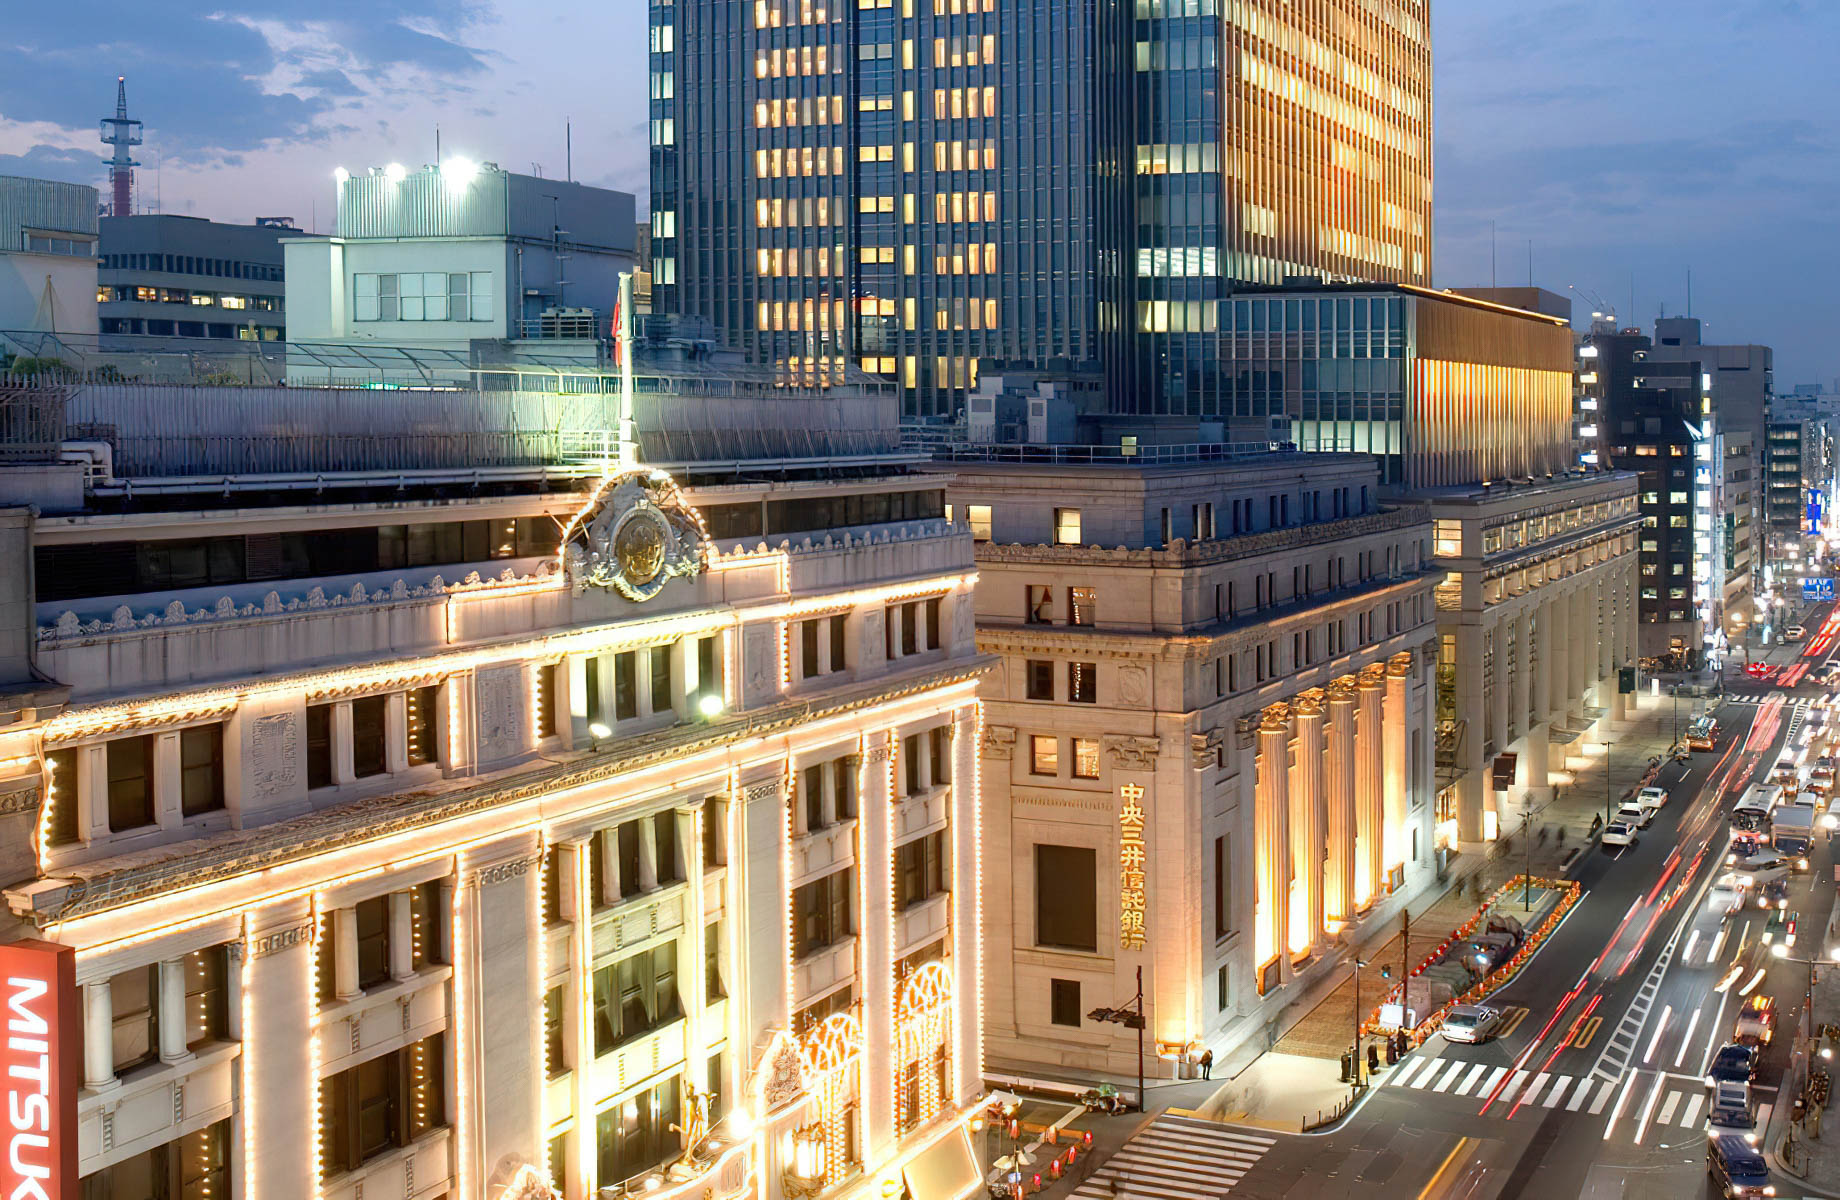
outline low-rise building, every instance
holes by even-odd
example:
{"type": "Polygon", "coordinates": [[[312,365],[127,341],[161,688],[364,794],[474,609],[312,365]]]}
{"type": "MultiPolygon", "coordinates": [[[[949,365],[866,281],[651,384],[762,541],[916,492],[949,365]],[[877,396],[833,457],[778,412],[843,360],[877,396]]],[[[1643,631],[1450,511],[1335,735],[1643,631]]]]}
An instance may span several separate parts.
{"type": "Polygon", "coordinates": [[[31,441],[9,423],[0,490],[0,519],[0,874],[7,902],[0,957],[53,987],[55,1018],[47,1118],[72,1155],[49,1179],[54,1195],[247,1197],[274,1200],[644,1194],[665,1200],[966,1194],[980,1185],[965,1125],[981,1088],[978,710],[970,534],[944,519],[944,481],[903,465],[891,394],[812,393],[732,379],[677,406],[654,378],[638,438],[649,462],[677,461],[673,475],[591,451],[618,421],[608,393],[553,394],[73,385],[16,396],[40,409],[31,441]],[[794,436],[749,452],[734,433],[772,425],[794,436]]]}
{"type": "MultiPolygon", "coordinates": [[[[94,337],[97,331],[97,189],[87,185],[0,175],[0,331],[19,331],[51,336],[94,337]]],[[[33,357],[40,344],[34,340],[30,345],[0,344],[0,350],[33,357]]],[[[54,340],[44,357],[57,358],[54,340]]]]}
{"type": "Polygon", "coordinates": [[[421,364],[436,363],[442,380],[466,381],[468,365],[516,360],[524,349],[539,348],[550,375],[562,358],[588,371],[602,361],[622,274],[632,272],[635,246],[634,197],[625,193],[449,159],[439,166],[412,172],[394,166],[339,178],[336,227],[332,237],[284,240],[290,343],[289,378],[297,382],[368,381],[430,373],[429,367],[412,367],[398,351],[409,351],[421,364]]]}
{"type": "Polygon", "coordinates": [[[1443,867],[1433,845],[1433,674],[1437,645],[1428,516],[1421,506],[1382,507],[1378,464],[1368,455],[1257,454],[1237,461],[1214,449],[1153,447],[1098,463],[1087,447],[964,448],[951,461],[950,503],[978,540],[978,647],[1001,663],[986,685],[983,739],[985,1020],[992,1069],[1131,1075],[1138,1048],[1133,1030],[1089,1018],[1091,1008],[1128,1006],[1140,976],[1156,1075],[1177,1072],[1176,1060],[1206,1045],[1224,1055],[1332,966],[1339,935],[1384,920],[1443,867]]]}
{"type": "Polygon", "coordinates": [[[236,224],[180,215],[144,214],[100,219],[99,319],[104,348],[126,350],[145,343],[122,339],[155,338],[261,341],[280,341],[286,338],[282,238],[307,236],[285,218],[261,219],[252,224],[236,224]]]}

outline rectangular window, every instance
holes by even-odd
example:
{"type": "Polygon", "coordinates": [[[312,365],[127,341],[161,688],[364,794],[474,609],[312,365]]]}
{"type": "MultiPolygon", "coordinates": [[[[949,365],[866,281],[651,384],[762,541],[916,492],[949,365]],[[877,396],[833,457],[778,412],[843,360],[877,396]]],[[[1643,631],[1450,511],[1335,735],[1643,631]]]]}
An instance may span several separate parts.
{"type": "Polygon", "coordinates": [[[675,979],[676,967],[676,943],[672,941],[631,956],[596,971],[593,978],[596,1056],[603,1055],[623,1043],[678,1019],[682,1010],[675,979]]]}
{"type": "Polygon", "coordinates": [[[615,835],[617,846],[617,861],[621,897],[626,898],[639,894],[642,889],[641,866],[641,833],[639,821],[625,822],[617,828],[615,835]]]}
{"type": "Polygon", "coordinates": [[[218,945],[189,952],[182,961],[185,994],[184,1015],[187,1049],[195,1049],[207,1042],[224,1039],[227,1031],[226,946],[218,945]]]}
{"type": "Polygon", "coordinates": [[[1061,545],[1080,545],[1082,537],[1081,510],[1076,508],[1057,508],[1053,510],[1054,516],[1055,543],[1061,545]]]}
{"type": "Polygon", "coordinates": [[[1087,780],[1097,780],[1100,776],[1100,744],[1098,739],[1077,737],[1072,740],[1072,770],[1073,778],[1087,780]]]}
{"type": "Polygon", "coordinates": [[[614,655],[614,670],[615,720],[628,720],[638,716],[636,652],[628,651],[614,655]]]}
{"type": "Polygon", "coordinates": [[[1089,847],[1038,844],[1035,848],[1036,942],[1042,946],[1089,952],[1097,952],[1097,882],[1096,851],[1089,847]]]}
{"type": "Polygon", "coordinates": [[[1096,590],[1090,587],[1070,587],[1069,592],[1070,625],[1092,627],[1096,620],[1096,590]]]}
{"type": "Polygon", "coordinates": [[[966,506],[966,513],[974,542],[991,542],[991,505],[973,505],[966,506]]]}
{"type": "MultiPolygon", "coordinates": [[[[405,694],[406,712],[406,761],[409,766],[424,765],[436,761],[438,752],[436,706],[438,687],[429,686],[410,690],[405,694]]],[[[553,701],[548,719],[553,724],[553,701]]],[[[544,669],[554,672],[553,666],[544,669]]],[[[543,719],[540,706],[539,719],[543,719]]]]}
{"type": "Polygon", "coordinates": [[[1030,624],[1040,624],[1045,625],[1053,623],[1053,608],[1052,587],[1045,585],[1027,585],[1026,621],[1030,624]]]}
{"type": "Polygon", "coordinates": [[[411,969],[418,971],[432,964],[446,963],[447,959],[443,947],[442,931],[451,921],[451,906],[443,902],[443,883],[439,880],[430,880],[416,886],[409,891],[411,954],[411,969]]]}
{"type": "Polygon", "coordinates": [[[941,629],[942,601],[938,596],[924,601],[923,605],[926,642],[926,649],[938,649],[942,646],[941,629]]]}
{"type": "Polygon", "coordinates": [[[857,774],[847,758],[839,758],[831,762],[833,788],[837,820],[853,820],[857,815],[857,774]]]}
{"type": "Polygon", "coordinates": [[[409,1145],[424,1134],[445,1125],[445,1034],[436,1035],[370,1060],[321,1081],[320,1088],[323,1163],[322,1179],[350,1170],[382,1154],[409,1145]]]}
{"type": "Polygon", "coordinates": [[[1054,676],[1055,672],[1055,664],[1048,660],[1028,660],[1026,664],[1027,699],[1051,701],[1055,698],[1054,676]]]}
{"type": "Polygon", "coordinates": [[[701,697],[712,697],[720,701],[723,695],[717,657],[718,635],[709,635],[699,639],[697,645],[699,691],[701,697]]]}
{"type": "Polygon", "coordinates": [[[561,664],[550,663],[538,666],[536,706],[537,735],[540,739],[555,736],[559,733],[557,700],[561,675],[561,664]]]}
{"type": "Polygon", "coordinates": [[[1071,703],[1096,704],[1096,663],[1086,662],[1074,662],[1068,664],[1068,698],[1071,703]]]}
{"type": "Polygon", "coordinates": [[[152,771],[152,735],[111,740],[106,746],[108,814],[110,831],[119,831],[151,825],[155,822],[152,771]]]}
{"type": "Polygon", "coordinates": [[[553,1079],[567,1072],[571,1068],[567,1060],[564,1015],[564,987],[558,986],[546,990],[544,1002],[544,1026],[547,1066],[547,1078],[553,1079]]]}
{"type": "Polygon", "coordinates": [[[931,728],[927,733],[927,745],[930,783],[937,786],[951,782],[950,755],[952,731],[950,726],[942,725],[931,728]]]}
{"type": "Polygon", "coordinates": [[[794,956],[800,958],[851,936],[854,932],[852,922],[854,887],[854,867],[819,878],[794,890],[794,956]]]}
{"type": "Polygon", "coordinates": [[[654,815],[653,828],[657,878],[660,884],[676,882],[683,878],[683,872],[679,862],[677,817],[675,811],[666,811],[654,815]]]}
{"type": "Polygon", "coordinates": [[[721,970],[721,926],[719,921],[707,925],[705,931],[704,963],[705,975],[705,1004],[712,1004],[726,996],[721,970]]]}
{"type": "Polygon", "coordinates": [[[897,909],[903,909],[945,892],[945,859],[947,851],[945,831],[939,831],[900,845],[896,849],[895,876],[897,909]]]}
{"type": "Polygon", "coordinates": [[[388,896],[379,896],[357,903],[354,912],[357,946],[358,985],[361,990],[368,990],[389,981],[391,974],[389,900],[388,896]]]}
{"type": "Polygon", "coordinates": [[[799,622],[801,650],[801,678],[812,678],[820,674],[819,633],[819,621],[814,619],[799,622]]]}
{"type": "Polygon", "coordinates": [[[159,985],[157,964],[120,972],[109,980],[112,1020],[112,1058],[114,1073],[119,1075],[154,1060],[158,1053],[158,1007],[159,985]]]}
{"type": "Polygon", "coordinates": [[[184,817],[223,809],[225,805],[223,774],[223,724],[213,724],[183,729],[180,734],[181,781],[181,810],[184,817]]]}
{"type": "Polygon", "coordinates": [[[1031,735],[1031,775],[1053,776],[1058,774],[1058,752],[1059,742],[1057,736],[1031,735]]]}
{"type": "Polygon", "coordinates": [[[231,1195],[230,1158],[230,1122],[228,1118],[100,1169],[81,1178],[81,1200],[204,1200],[231,1195]]]}
{"type": "Polygon", "coordinates": [[[354,778],[362,779],[382,774],[386,771],[387,717],[388,698],[384,696],[369,696],[353,700],[350,704],[352,723],[352,765],[354,778]]]}
{"type": "Polygon", "coordinates": [[[47,832],[48,843],[53,847],[74,844],[81,839],[79,815],[80,801],[76,750],[63,749],[50,752],[45,756],[49,769],[51,795],[48,800],[51,806],[47,832]]]}
{"type": "Polygon", "coordinates": [[[918,620],[917,603],[909,602],[900,605],[901,621],[901,652],[903,656],[919,653],[918,632],[918,620]]]}
{"type": "Polygon", "coordinates": [[[900,757],[904,783],[903,795],[911,796],[925,789],[921,774],[921,741],[919,735],[913,735],[902,739],[900,749],[900,757]]]}
{"type": "Polygon", "coordinates": [[[839,672],[845,670],[847,666],[846,637],[846,616],[839,614],[828,619],[830,662],[830,672],[839,672]]]}
{"type": "Polygon", "coordinates": [[[598,1179],[615,1184],[647,1173],[681,1154],[681,1141],[672,1127],[682,1125],[679,1076],[673,1076],[597,1113],[595,1129],[598,1179]]]}
{"type": "Polygon", "coordinates": [[[1217,939],[1224,937],[1231,931],[1230,915],[1231,911],[1230,870],[1230,838],[1224,835],[1214,840],[1214,880],[1213,899],[1217,939]]]}
{"type": "Polygon", "coordinates": [[[650,711],[654,714],[672,711],[674,679],[671,646],[655,646],[648,651],[649,659],[650,711]]]}
{"type": "Polygon", "coordinates": [[[1050,979],[1050,1021],[1056,1025],[1078,1027],[1081,1023],[1081,986],[1078,980],[1050,979]]]}

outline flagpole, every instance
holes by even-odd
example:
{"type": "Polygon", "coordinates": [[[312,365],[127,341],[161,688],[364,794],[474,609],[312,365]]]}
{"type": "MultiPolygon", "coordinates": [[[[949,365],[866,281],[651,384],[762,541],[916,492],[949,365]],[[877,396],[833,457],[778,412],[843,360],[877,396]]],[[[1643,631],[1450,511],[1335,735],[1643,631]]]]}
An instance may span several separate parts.
{"type": "Polygon", "coordinates": [[[638,463],[638,447],[633,395],[632,358],[632,274],[627,272],[620,275],[614,334],[616,360],[620,370],[620,404],[617,433],[619,441],[619,467],[623,470],[632,469],[638,463]]]}

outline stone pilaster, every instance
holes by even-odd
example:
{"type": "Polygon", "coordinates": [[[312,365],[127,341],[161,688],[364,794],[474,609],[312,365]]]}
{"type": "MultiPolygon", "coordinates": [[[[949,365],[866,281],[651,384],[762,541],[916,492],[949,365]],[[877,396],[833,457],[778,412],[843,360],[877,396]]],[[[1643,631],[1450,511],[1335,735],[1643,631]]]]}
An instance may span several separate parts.
{"type": "Polygon", "coordinates": [[[1356,682],[1353,676],[1343,676],[1328,685],[1328,740],[1325,775],[1327,802],[1327,859],[1324,897],[1325,915],[1333,921],[1348,921],[1357,907],[1355,862],[1357,845],[1356,723],[1356,682]]]}

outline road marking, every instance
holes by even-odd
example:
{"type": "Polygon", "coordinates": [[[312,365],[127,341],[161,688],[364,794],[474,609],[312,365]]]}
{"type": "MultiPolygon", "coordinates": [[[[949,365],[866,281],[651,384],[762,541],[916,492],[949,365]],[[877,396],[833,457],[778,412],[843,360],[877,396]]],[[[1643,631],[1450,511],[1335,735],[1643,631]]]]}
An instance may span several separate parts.
{"type": "Polygon", "coordinates": [[[1536,1103],[1541,1090],[1550,1078],[1550,1073],[1541,1072],[1535,1079],[1521,1098],[1520,1105],[1531,1106],[1536,1103]]]}
{"type": "Polygon", "coordinates": [[[1680,1092],[1670,1092],[1667,1099],[1656,1118],[1657,1123],[1668,1124],[1685,1094],[1680,1092]]]}
{"type": "Polygon", "coordinates": [[[1445,1073],[1438,1083],[1434,1086],[1433,1091],[1444,1092],[1461,1072],[1465,1066],[1469,1065],[1457,1059],[1450,1064],[1450,1070],[1445,1073]]]}
{"type": "Polygon", "coordinates": [[[1635,1144],[1640,1145],[1648,1128],[1651,1115],[1660,1096],[1665,1079],[1659,1074],[1643,1107],[1634,1139],[1635,1144]]]}
{"type": "Polygon", "coordinates": [[[1630,1094],[1639,1078],[1639,1071],[1629,1075],[1615,1105],[1605,1129],[1603,1136],[1604,1140],[1609,1140],[1613,1130],[1624,1109],[1630,1094]]]}
{"type": "Polygon", "coordinates": [[[1514,1007],[1506,1011],[1503,1024],[1494,1036],[1498,1039],[1512,1034],[1529,1013],[1529,1009],[1524,1007],[1514,1007]]]}
{"type": "Polygon", "coordinates": [[[1690,962],[1692,957],[1693,950],[1699,938],[1699,931],[1695,928],[1691,933],[1686,947],[1682,953],[1682,958],[1683,962],[1690,962]]]}
{"type": "Polygon", "coordinates": [[[1722,924],[1720,929],[1709,950],[1706,960],[1707,966],[1716,965],[1727,940],[1728,929],[1722,924]]]}
{"type": "Polygon", "coordinates": [[[1438,1169],[1419,1195],[1419,1200],[1426,1200],[1438,1191],[1443,1177],[1467,1146],[1471,1145],[1471,1139],[1463,1136],[1456,1144],[1440,1165],[1438,1169]]]}
{"type": "Polygon", "coordinates": [[[1580,1079],[1571,1100],[1567,1104],[1565,1109],[1569,1112],[1578,1112],[1589,1096],[1596,1081],[1590,1076],[1586,1076],[1580,1079]]]}
{"type": "Polygon", "coordinates": [[[1475,1064],[1472,1070],[1453,1094],[1460,1096],[1467,1096],[1477,1081],[1487,1069],[1487,1064],[1475,1064]]]}
{"type": "Polygon", "coordinates": [[[1572,1076],[1561,1076],[1549,1093],[1543,1107],[1550,1109],[1556,1106],[1561,1099],[1572,1082],[1572,1076]]]}
{"type": "Polygon", "coordinates": [[[1431,1060],[1420,1058],[1408,1058],[1406,1062],[1398,1066],[1393,1073],[1386,1081],[1387,1085],[1404,1086],[1407,1079],[1421,1067],[1428,1064],[1431,1060]]]}
{"type": "Polygon", "coordinates": [[[1676,1067],[1681,1066],[1688,1048],[1696,1026],[1702,1014],[1703,1008],[1696,1008],[1693,1012],[1688,1025],[1682,1036],[1681,1044],[1674,1063],[1676,1067]]]}
{"type": "Polygon", "coordinates": [[[1442,1065],[1440,1060],[1431,1059],[1425,1070],[1418,1072],[1406,1086],[1416,1089],[1422,1089],[1430,1083],[1442,1065]]]}
{"type": "Polygon", "coordinates": [[[1507,1073],[1508,1068],[1498,1067],[1491,1073],[1477,1090],[1478,1095],[1488,1094],[1507,1073]]]}
{"type": "Polygon", "coordinates": [[[1504,1104],[1511,1102],[1516,1092],[1529,1076],[1529,1072],[1525,1070],[1515,1070],[1498,1099],[1504,1104]]]}
{"type": "Polygon", "coordinates": [[[1712,1057],[1720,1043],[1720,1034],[1727,1005],[1731,997],[1727,992],[1722,998],[1717,1012],[1712,1023],[1706,1048],[1698,1074],[1702,1079],[1709,1068],[1712,1057]]]}
{"type": "Polygon", "coordinates": [[[1671,1006],[1665,1006],[1643,1058],[1645,1066],[1653,1056],[1666,1030],[1671,1014],[1671,1006]]]}
{"type": "Polygon", "coordinates": [[[1688,1097],[1688,1101],[1682,1114],[1680,1124],[1685,1127],[1693,1127],[1701,1107],[1705,1100],[1705,1096],[1700,1093],[1690,1093],[1688,1097]]]}
{"type": "Polygon", "coordinates": [[[1603,1018],[1599,1016],[1592,1016],[1581,1025],[1571,1041],[1574,1048],[1583,1049],[1588,1045],[1603,1023],[1603,1018]]]}

